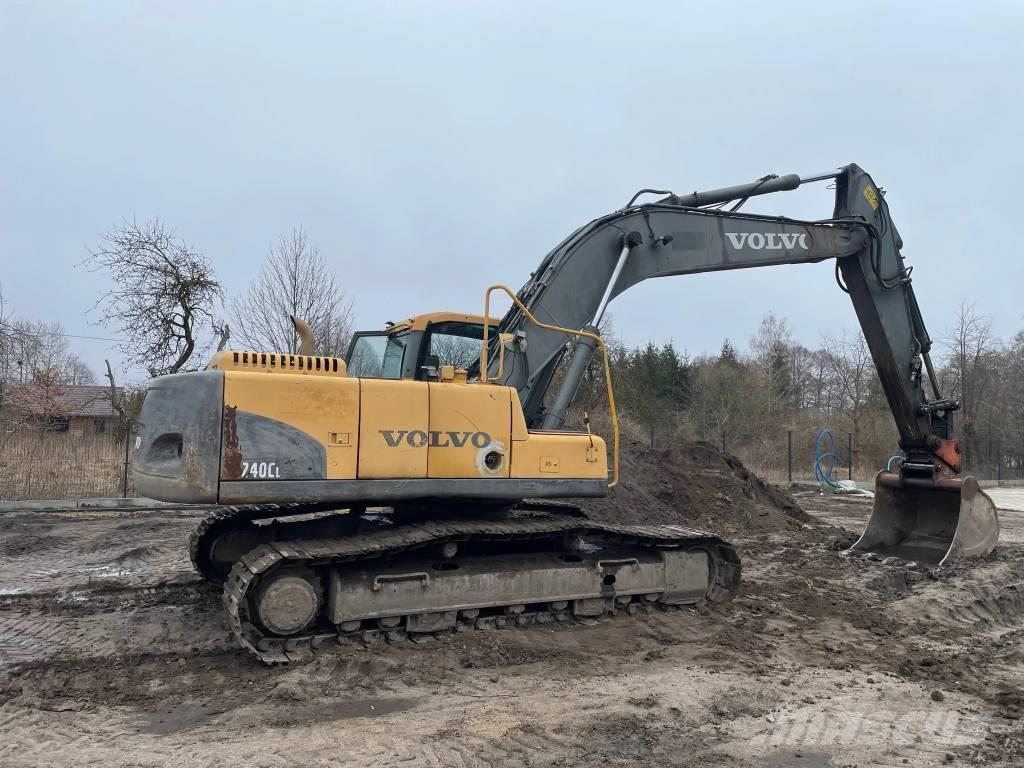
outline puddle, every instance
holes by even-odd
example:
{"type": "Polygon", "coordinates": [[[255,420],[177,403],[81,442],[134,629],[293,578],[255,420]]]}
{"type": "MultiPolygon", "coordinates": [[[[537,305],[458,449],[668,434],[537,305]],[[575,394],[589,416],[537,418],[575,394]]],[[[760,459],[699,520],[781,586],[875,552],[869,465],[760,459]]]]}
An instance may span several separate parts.
{"type": "Polygon", "coordinates": [[[145,733],[159,735],[167,735],[194,728],[209,721],[213,715],[205,705],[192,701],[186,701],[170,707],[161,707],[157,712],[148,712],[143,714],[143,722],[138,729],[140,733],[145,733]]]}
{"type": "MultiPolygon", "coordinates": [[[[373,698],[327,702],[316,704],[305,703],[296,707],[265,705],[259,711],[259,724],[264,727],[282,727],[360,718],[372,718],[412,709],[418,703],[416,698],[373,698]]],[[[164,736],[207,726],[214,728],[223,726],[217,722],[225,711],[197,701],[187,701],[171,706],[161,706],[157,711],[142,713],[142,720],[138,727],[138,732],[164,736]]],[[[244,718],[250,718],[253,712],[247,712],[244,718]]]]}
{"type": "Polygon", "coordinates": [[[373,698],[332,702],[319,705],[314,719],[321,721],[328,721],[380,716],[411,709],[418,703],[416,698],[373,698]]]}
{"type": "Polygon", "coordinates": [[[780,751],[764,758],[757,764],[758,768],[793,768],[798,765],[802,768],[832,768],[834,765],[829,754],[820,752],[796,751],[780,751]]]}

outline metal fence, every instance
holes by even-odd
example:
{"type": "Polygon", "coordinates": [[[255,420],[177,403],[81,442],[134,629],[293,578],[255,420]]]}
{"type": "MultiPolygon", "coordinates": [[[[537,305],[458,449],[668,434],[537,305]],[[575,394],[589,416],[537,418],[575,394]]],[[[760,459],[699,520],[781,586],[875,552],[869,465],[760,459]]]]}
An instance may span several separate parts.
{"type": "Polygon", "coordinates": [[[791,430],[777,431],[743,439],[719,436],[718,445],[724,452],[737,456],[750,469],[764,479],[778,482],[815,481],[827,477],[834,481],[845,480],[864,480],[872,478],[877,471],[880,462],[884,463],[889,456],[878,457],[861,455],[868,447],[857,445],[853,433],[826,429],[814,430],[791,430]]]}
{"type": "MultiPolygon", "coordinates": [[[[778,430],[754,436],[733,437],[718,435],[713,443],[724,452],[737,456],[746,466],[764,479],[780,482],[819,481],[819,471],[834,480],[854,480],[860,482],[871,482],[877,472],[885,467],[891,456],[900,454],[889,445],[858,439],[851,432],[822,428],[810,429],[778,430]]],[[[1024,456],[996,445],[975,455],[965,454],[963,472],[987,481],[1004,482],[1024,481],[1024,456]]],[[[670,448],[679,439],[675,433],[651,427],[645,436],[653,448],[670,448]]]]}
{"type": "Polygon", "coordinates": [[[125,424],[114,430],[95,434],[7,428],[0,430],[0,501],[35,499],[66,499],[100,497],[129,497],[134,495],[130,468],[131,444],[134,438],[131,424],[125,424]]]}

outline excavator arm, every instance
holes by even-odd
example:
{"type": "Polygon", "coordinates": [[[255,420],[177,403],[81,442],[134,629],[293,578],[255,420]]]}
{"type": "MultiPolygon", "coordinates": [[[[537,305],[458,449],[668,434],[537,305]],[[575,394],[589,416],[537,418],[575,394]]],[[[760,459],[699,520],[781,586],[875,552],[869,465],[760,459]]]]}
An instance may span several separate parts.
{"type": "MultiPolygon", "coordinates": [[[[547,255],[517,295],[532,316],[542,323],[595,333],[610,300],[637,283],[651,278],[735,269],[837,260],[836,280],[851,299],[906,454],[897,474],[881,473],[876,484],[875,534],[860,542],[863,548],[925,561],[991,550],[999,533],[994,507],[972,478],[960,479],[960,450],[953,436],[951,414],[959,405],[939,392],[929,353],[932,346],[912,287],[911,272],[901,254],[902,240],[892,220],[882,191],[862,168],[852,164],[833,172],[802,179],[795,175],[767,177],[750,184],[680,196],[671,194],[653,203],[635,204],[636,196],[625,208],[597,219],[575,231],[547,255]],[[738,209],[748,198],[793,189],[810,181],[834,180],[836,204],[831,218],[815,221],[742,213],[738,209]],[[947,502],[950,490],[959,494],[961,503],[953,510],[947,502]],[[926,371],[931,391],[923,387],[926,371]]],[[[535,326],[515,304],[502,320],[490,343],[488,375],[517,388],[528,424],[546,429],[561,428],[573,397],[594,352],[595,341],[582,335],[569,351],[563,334],[535,326]],[[545,406],[555,371],[564,355],[571,355],[556,391],[545,406]],[[506,345],[499,377],[498,344],[506,345]]]]}
{"type": "MultiPolygon", "coordinates": [[[[931,345],[913,290],[908,269],[900,253],[901,241],[881,192],[865,171],[852,164],[832,174],[814,176],[811,180],[834,179],[837,188],[834,217],[816,222],[727,211],[716,207],[733,200],[794,188],[807,181],[791,175],[743,186],[683,196],[672,195],[655,203],[631,206],[593,221],[578,230],[547,255],[517,296],[537,319],[554,325],[596,331],[609,301],[638,282],[659,277],[836,259],[844,288],[850,295],[900,434],[901,447],[909,453],[930,455],[949,434],[948,413],[958,405],[937,395],[929,400],[922,385],[931,345]]],[[[545,396],[566,347],[564,334],[532,326],[519,308],[511,308],[497,330],[512,335],[501,379],[519,391],[528,423],[547,428],[559,428],[579,382],[579,374],[564,377],[549,409],[544,407],[545,396]]],[[[581,373],[593,350],[592,345],[577,344],[567,370],[581,373]]]]}

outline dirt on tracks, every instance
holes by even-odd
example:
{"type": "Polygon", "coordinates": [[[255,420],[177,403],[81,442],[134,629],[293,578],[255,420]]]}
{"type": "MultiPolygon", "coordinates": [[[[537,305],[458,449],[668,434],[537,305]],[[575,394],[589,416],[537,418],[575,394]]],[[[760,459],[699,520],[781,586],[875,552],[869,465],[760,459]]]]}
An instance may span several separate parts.
{"type": "MultiPolygon", "coordinates": [[[[735,602],[712,611],[673,611],[576,625],[456,634],[420,643],[349,645],[318,655],[307,664],[267,668],[236,648],[221,619],[218,591],[198,581],[187,566],[186,541],[198,515],[193,511],[28,513],[0,516],[0,765],[9,766],[74,765],[440,766],[715,765],[725,766],[1016,765],[1024,745],[1024,545],[1008,543],[979,565],[936,573],[845,559],[838,552],[866,520],[871,501],[810,494],[798,497],[799,505],[713,455],[683,459],[634,452],[630,459],[665,485],[662,495],[649,484],[620,492],[620,506],[588,509],[591,514],[694,523],[729,534],[744,558],[744,587],[735,602]],[[658,463],[690,461],[678,478],[668,477],[658,463]],[[699,467],[703,508],[694,510],[693,470],[699,467]],[[718,508],[706,507],[711,492],[727,497],[718,508]]],[[[1003,526],[1020,540],[1024,514],[1006,512],[1003,526]]]]}

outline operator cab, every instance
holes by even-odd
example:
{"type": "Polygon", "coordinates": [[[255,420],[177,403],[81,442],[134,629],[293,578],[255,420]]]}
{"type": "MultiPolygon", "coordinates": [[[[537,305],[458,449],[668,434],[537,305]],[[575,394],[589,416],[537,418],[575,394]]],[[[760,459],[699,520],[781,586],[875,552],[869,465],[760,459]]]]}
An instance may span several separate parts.
{"type": "MultiPolygon", "coordinates": [[[[386,330],[355,332],[346,357],[348,375],[359,378],[437,380],[441,366],[450,365],[457,369],[468,369],[479,361],[483,336],[484,316],[448,312],[439,312],[416,316],[390,325],[386,330]]],[[[491,318],[488,323],[493,332],[499,321],[491,318]]]]}

